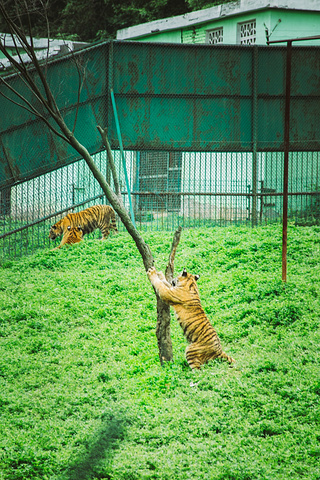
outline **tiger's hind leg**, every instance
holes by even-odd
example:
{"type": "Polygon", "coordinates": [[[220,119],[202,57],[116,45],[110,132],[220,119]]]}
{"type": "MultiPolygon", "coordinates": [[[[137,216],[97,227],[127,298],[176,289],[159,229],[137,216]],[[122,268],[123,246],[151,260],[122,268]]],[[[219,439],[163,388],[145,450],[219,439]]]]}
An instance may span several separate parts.
{"type": "Polygon", "coordinates": [[[103,229],[102,232],[102,236],[101,240],[106,240],[108,237],[110,233],[110,230],[108,229],[103,229]]]}
{"type": "Polygon", "coordinates": [[[108,237],[110,233],[110,222],[106,221],[107,222],[102,222],[98,223],[97,227],[100,229],[102,236],[101,240],[106,240],[108,237]]]}
{"type": "Polygon", "coordinates": [[[205,350],[203,346],[196,343],[190,343],[186,348],[185,354],[187,362],[192,370],[200,370],[202,364],[206,363],[206,359],[205,350]]]}
{"type": "Polygon", "coordinates": [[[111,224],[110,224],[107,226],[104,225],[104,226],[100,228],[102,235],[102,240],[106,240],[108,237],[110,233],[110,229],[114,230],[115,233],[118,233],[118,229],[111,224]]]}
{"type": "Polygon", "coordinates": [[[229,356],[224,352],[220,350],[220,351],[216,349],[216,345],[212,349],[212,345],[208,344],[202,345],[204,344],[191,343],[193,344],[188,345],[186,349],[186,358],[188,363],[192,370],[196,369],[200,369],[202,365],[206,363],[210,360],[213,360],[217,358],[220,358],[227,361],[230,365],[235,362],[233,358],[229,356]]]}
{"type": "Polygon", "coordinates": [[[226,360],[230,365],[236,361],[230,356],[229,356],[224,352],[221,353],[221,354],[217,356],[217,358],[221,358],[222,360],[226,360]]]}
{"type": "Polygon", "coordinates": [[[110,229],[114,230],[115,233],[118,233],[118,231],[116,223],[116,215],[113,209],[110,206],[110,221],[109,225],[110,229]]]}

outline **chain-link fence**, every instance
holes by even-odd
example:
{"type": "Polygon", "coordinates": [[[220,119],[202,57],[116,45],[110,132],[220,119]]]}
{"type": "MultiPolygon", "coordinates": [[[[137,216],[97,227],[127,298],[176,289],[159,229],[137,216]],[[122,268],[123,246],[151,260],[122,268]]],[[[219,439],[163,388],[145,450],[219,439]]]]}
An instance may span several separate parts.
{"type": "MultiPolygon", "coordinates": [[[[139,230],[173,230],[179,225],[187,228],[204,226],[209,227],[246,224],[252,225],[253,212],[252,175],[252,153],[192,153],[149,152],[125,152],[136,225],[139,230]]],[[[51,225],[71,211],[79,211],[89,206],[106,202],[103,192],[84,161],[82,160],[12,187],[1,190],[0,241],[2,256],[7,257],[29,253],[40,247],[49,247],[48,231],[51,225]]],[[[320,197],[319,186],[320,158],[319,153],[294,153],[290,154],[289,218],[298,224],[303,225],[320,223],[320,197]]],[[[282,217],[283,153],[258,153],[258,188],[255,213],[258,223],[280,222],[282,217]]],[[[125,205],[129,208],[124,176],[120,158],[120,151],[115,151],[114,155],[125,205]]],[[[110,177],[105,153],[95,155],[96,164],[106,177],[110,177]]],[[[98,231],[91,236],[100,236],[98,231]]]]}
{"type": "MultiPolygon", "coordinates": [[[[171,230],[177,227],[219,226],[276,222],[282,219],[284,149],[285,47],[192,46],[148,44],[132,42],[110,42],[81,54],[81,62],[86,65],[86,92],[80,104],[76,134],[93,155],[98,167],[112,184],[108,163],[96,127],[97,123],[107,127],[125,205],[129,208],[127,184],[130,190],[136,226],[141,230],[171,230]],[[124,146],[125,173],[119,146],[122,142],[124,146]],[[114,120],[116,112],[121,126],[121,132],[114,120]],[[114,92],[115,106],[111,102],[110,92],[114,92]]],[[[0,147],[4,172],[11,171],[0,185],[0,253],[5,258],[32,252],[36,248],[49,246],[48,234],[50,225],[71,211],[77,211],[106,201],[101,189],[83,159],[78,161],[56,139],[52,142],[41,123],[24,116],[15,121],[11,110],[8,125],[0,125],[3,133],[0,147]]],[[[320,219],[320,140],[319,135],[320,73],[316,67],[320,62],[319,46],[293,49],[292,62],[292,89],[288,191],[289,195],[289,218],[301,225],[318,223],[320,219]]],[[[63,59],[63,63],[55,62],[52,77],[55,81],[56,94],[63,104],[66,116],[76,117],[67,101],[75,103],[77,85],[70,71],[72,66],[63,59]],[[72,81],[67,82],[67,93],[63,88],[68,75],[72,81]]],[[[14,112],[18,117],[19,111],[15,105],[14,112]]]]}

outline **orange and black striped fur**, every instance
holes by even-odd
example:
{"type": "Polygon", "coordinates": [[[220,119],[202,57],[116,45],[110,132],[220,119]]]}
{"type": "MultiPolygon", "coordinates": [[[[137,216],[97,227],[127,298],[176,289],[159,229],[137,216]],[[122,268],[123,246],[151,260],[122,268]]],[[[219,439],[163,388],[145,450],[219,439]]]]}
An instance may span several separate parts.
{"type": "MultiPolygon", "coordinates": [[[[84,235],[90,233],[99,228],[102,234],[102,240],[105,240],[109,235],[111,229],[117,232],[116,219],[115,213],[112,207],[107,205],[95,205],[77,213],[71,213],[67,215],[50,228],[49,238],[53,240],[62,235],[63,237],[68,231],[68,227],[80,227],[84,235]]],[[[60,245],[61,246],[63,245],[62,241],[60,245]]]]}
{"type": "Polygon", "coordinates": [[[76,227],[72,227],[69,225],[63,237],[60,245],[53,250],[60,249],[64,244],[71,245],[81,242],[83,237],[83,232],[81,227],[80,226],[76,227]]]}
{"type": "Polygon", "coordinates": [[[147,272],[148,278],[162,300],[167,303],[173,306],[177,320],[182,328],[188,343],[186,350],[186,358],[189,365],[192,369],[200,369],[201,365],[206,363],[210,360],[216,358],[221,358],[231,363],[235,361],[223,351],[221,345],[220,340],[215,330],[206,315],[200,303],[199,291],[196,282],[200,276],[188,274],[185,268],[182,273],[172,281],[172,284],[169,283],[162,272],[157,272],[153,266],[147,272]]]}

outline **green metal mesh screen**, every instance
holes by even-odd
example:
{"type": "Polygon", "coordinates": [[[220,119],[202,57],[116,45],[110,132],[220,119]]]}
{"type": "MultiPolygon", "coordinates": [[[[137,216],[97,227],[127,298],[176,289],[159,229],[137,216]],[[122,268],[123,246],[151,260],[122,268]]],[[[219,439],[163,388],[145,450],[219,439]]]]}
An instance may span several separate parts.
{"type": "MultiPolygon", "coordinates": [[[[97,125],[105,126],[114,154],[124,200],[128,207],[128,196],[119,147],[120,141],[110,95],[112,89],[119,120],[137,229],[172,229],[179,225],[189,227],[279,221],[282,215],[285,81],[286,47],[255,47],[196,45],[150,44],[134,42],[108,42],[53,62],[47,69],[48,78],[68,125],[72,128],[76,117],[75,135],[93,155],[102,172],[110,178],[97,125]],[[78,71],[74,66],[74,58],[85,75],[77,114],[76,105],[79,83],[78,71]]],[[[26,252],[49,243],[47,238],[49,226],[72,208],[79,210],[104,201],[101,189],[82,160],[28,112],[0,96],[0,109],[4,114],[0,116],[0,246],[4,256],[26,252]]],[[[294,47],[292,57],[289,175],[289,217],[302,224],[318,222],[320,217],[319,157],[320,47],[294,47]]],[[[25,88],[16,76],[9,81],[21,89],[25,88]]]]}

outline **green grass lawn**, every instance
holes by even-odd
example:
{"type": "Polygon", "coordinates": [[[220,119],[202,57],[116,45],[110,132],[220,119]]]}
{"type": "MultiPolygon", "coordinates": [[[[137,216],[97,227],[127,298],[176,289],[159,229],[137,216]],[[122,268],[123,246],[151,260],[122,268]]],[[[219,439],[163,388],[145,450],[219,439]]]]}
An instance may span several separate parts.
{"type": "MultiPolygon", "coordinates": [[[[320,480],[320,227],[288,227],[288,283],[281,283],[281,226],[267,226],[254,229],[239,227],[183,230],[175,262],[176,273],[184,268],[202,276],[198,282],[203,306],[219,335],[224,350],[236,360],[234,368],[216,360],[203,367],[201,372],[191,372],[184,358],[185,342],[181,329],[172,315],[173,363],[160,366],[155,332],[156,318],[156,300],[138,252],[128,234],[111,235],[106,242],[85,239],[82,244],[56,251],[46,250],[21,260],[4,262],[0,269],[0,480],[7,480],[261,480],[320,480]]],[[[173,234],[158,232],[144,234],[156,260],[156,268],[165,270],[173,234]]]]}

